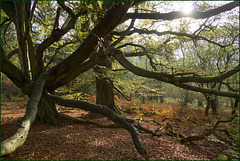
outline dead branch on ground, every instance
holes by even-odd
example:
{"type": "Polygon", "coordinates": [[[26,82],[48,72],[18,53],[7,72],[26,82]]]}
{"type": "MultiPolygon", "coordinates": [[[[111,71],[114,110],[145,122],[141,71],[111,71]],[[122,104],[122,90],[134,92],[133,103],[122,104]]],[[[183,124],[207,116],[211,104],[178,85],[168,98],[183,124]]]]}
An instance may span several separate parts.
{"type": "MultiPolygon", "coordinates": [[[[183,135],[177,132],[175,132],[171,124],[169,123],[167,123],[168,127],[167,125],[166,128],[170,128],[170,131],[167,133],[170,134],[172,136],[176,136],[179,142],[180,141],[182,143],[193,141],[201,140],[211,135],[215,136],[217,139],[235,147],[239,147],[239,144],[235,143],[232,139],[230,140],[222,137],[216,133],[218,125],[221,123],[225,123],[230,122],[235,119],[238,115],[234,115],[228,120],[218,120],[212,128],[205,129],[200,135],[190,136],[186,137],[183,135]]],[[[225,131],[227,131],[226,134],[230,139],[230,134],[225,128],[224,132],[225,131]]]]}

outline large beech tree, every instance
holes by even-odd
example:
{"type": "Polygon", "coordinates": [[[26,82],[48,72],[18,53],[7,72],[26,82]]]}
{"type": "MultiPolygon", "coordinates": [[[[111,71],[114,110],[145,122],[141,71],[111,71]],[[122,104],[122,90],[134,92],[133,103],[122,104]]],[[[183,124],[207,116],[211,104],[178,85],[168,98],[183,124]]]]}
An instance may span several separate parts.
{"type": "MultiPolygon", "coordinates": [[[[101,7],[101,2],[78,2],[74,3],[70,2],[58,1],[52,7],[45,5],[45,11],[49,10],[54,15],[50,27],[50,33],[43,36],[43,40],[36,42],[33,29],[38,27],[33,20],[37,19],[44,24],[43,19],[35,14],[44,11],[39,8],[37,1],[1,1],[1,7],[7,16],[2,22],[1,27],[7,28],[7,23],[13,23],[17,39],[17,48],[7,54],[6,44],[1,46],[1,72],[5,74],[17,87],[21,89],[22,93],[29,96],[29,100],[27,105],[25,114],[15,133],[10,137],[1,143],[1,156],[7,155],[13,152],[24,143],[27,138],[31,124],[35,121],[46,123],[58,123],[57,117],[58,113],[55,108],[55,104],[79,108],[107,116],[112,121],[130,132],[136,149],[146,160],[150,157],[141,142],[136,128],[123,117],[104,105],[99,105],[86,102],[66,99],[53,95],[55,90],[60,87],[67,84],[80,74],[92,68],[97,64],[106,59],[115,59],[127,70],[137,75],[172,84],[178,87],[198,92],[212,94],[239,99],[239,94],[235,92],[229,92],[203,88],[193,84],[196,83],[207,83],[222,82],[235,74],[239,72],[239,65],[229,69],[221,74],[209,77],[205,77],[198,74],[181,73],[171,74],[157,71],[151,57],[143,46],[131,43],[118,44],[128,36],[135,33],[144,34],[154,34],[159,36],[168,34],[178,36],[187,37],[195,41],[201,40],[215,45],[221,48],[227,48],[228,46],[202,36],[183,32],[181,33],[171,31],[163,32],[148,30],[144,30],[133,28],[135,20],[140,19],[152,19],[160,21],[169,20],[173,20],[185,17],[191,17],[194,19],[206,19],[231,10],[239,6],[239,2],[230,2],[224,5],[203,12],[195,11],[188,15],[179,11],[175,11],[167,13],[158,13],[156,10],[154,13],[144,12],[128,12],[129,8],[146,3],[142,1],[116,2],[105,2],[105,7],[101,7]],[[64,37],[68,37],[78,24],[84,24],[83,17],[88,18],[100,12],[103,14],[96,21],[88,24],[87,33],[84,38],[79,38],[81,41],[70,55],[54,66],[49,67],[44,57],[45,53],[53,45],[61,41],[64,37]],[[147,55],[153,68],[156,71],[149,71],[138,67],[132,64],[126,57],[129,56],[140,56],[147,55]],[[131,23],[125,31],[121,32],[114,31],[115,28],[125,22],[131,18],[131,23]],[[127,46],[133,46],[141,48],[141,51],[137,53],[126,53],[122,49],[127,46]],[[9,57],[17,52],[20,67],[15,66],[9,57]],[[89,9],[98,6],[98,11],[91,10],[89,9]],[[111,41],[107,42],[108,37],[114,38],[111,41]]],[[[51,2],[40,2],[49,4],[51,2]]]]}

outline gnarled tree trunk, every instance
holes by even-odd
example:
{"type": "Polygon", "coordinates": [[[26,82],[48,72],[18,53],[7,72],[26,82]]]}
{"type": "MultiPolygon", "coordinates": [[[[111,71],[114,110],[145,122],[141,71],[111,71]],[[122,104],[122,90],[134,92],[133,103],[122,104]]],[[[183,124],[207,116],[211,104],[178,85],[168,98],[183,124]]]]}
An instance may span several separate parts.
{"type": "MultiPolygon", "coordinates": [[[[95,67],[94,70],[97,74],[96,79],[96,103],[101,105],[105,105],[109,108],[116,112],[116,113],[121,114],[121,113],[117,107],[115,103],[114,96],[114,92],[112,84],[110,79],[106,77],[107,76],[103,73],[108,71],[104,71],[99,67],[95,67]]],[[[110,59],[111,58],[105,58],[98,64],[105,67],[111,70],[112,68],[112,63],[110,59]]]]}
{"type": "Polygon", "coordinates": [[[45,96],[42,96],[38,105],[36,119],[35,117],[35,122],[40,123],[54,124],[57,125],[59,124],[58,116],[58,112],[57,112],[55,104],[46,100],[45,96]]]}

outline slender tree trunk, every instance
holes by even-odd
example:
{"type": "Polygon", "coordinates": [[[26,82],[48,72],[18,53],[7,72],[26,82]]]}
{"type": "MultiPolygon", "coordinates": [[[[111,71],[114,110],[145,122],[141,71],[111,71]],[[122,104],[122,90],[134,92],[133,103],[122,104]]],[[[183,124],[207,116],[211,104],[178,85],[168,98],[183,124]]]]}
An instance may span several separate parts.
{"type": "Polygon", "coordinates": [[[198,104],[199,107],[203,107],[203,100],[199,99],[197,100],[198,104]]]}
{"type": "Polygon", "coordinates": [[[182,93],[184,98],[183,99],[183,105],[181,106],[186,107],[189,101],[189,91],[187,90],[183,90],[183,92],[182,93]]]}
{"type": "Polygon", "coordinates": [[[210,103],[210,98],[209,97],[205,98],[207,99],[207,105],[205,110],[205,114],[207,117],[209,113],[210,103]]]}
{"type": "Polygon", "coordinates": [[[164,103],[164,96],[160,96],[160,103],[164,103]]]}
{"type": "Polygon", "coordinates": [[[239,99],[235,99],[234,107],[233,105],[232,108],[232,115],[235,115],[236,114],[236,110],[240,107],[238,106],[239,102],[239,99]]]}
{"type": "Polygon", "coordinates": [[[217,96],[214,96],[214,98],[210,99],[210,106],[212,109],[214,115],[217,115],[218,114],[217,110],[218,100],[217,96]]]}

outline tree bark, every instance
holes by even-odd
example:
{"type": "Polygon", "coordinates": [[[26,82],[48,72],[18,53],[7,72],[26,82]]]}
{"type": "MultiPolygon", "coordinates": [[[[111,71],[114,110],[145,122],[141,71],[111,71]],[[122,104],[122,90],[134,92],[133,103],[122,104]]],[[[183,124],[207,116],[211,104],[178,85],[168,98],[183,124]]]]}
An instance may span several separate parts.
{"type": "Polygon", "coordinates": [[[38,105],[37,114],[35,120],[36,123],[44,123],[56,125],[59,125],[60,123],[58,119],[58,113],[56,109],[56,107],[54,103],[48,101],[45,97],[46,96],[42,96],[38,105]]]}
{"type": "Polygon", "coordinates": [[[29,67],[28,54],[28,50],[25,35],[28,29],[25,23],[27,21],[26,10],[27,5],[26,2],[16,1],[14,3],[15,13],[16,25],[15,23],[17,34],[19,48],[19,52],[20,56],[19,58],[21,66],[21,68],[25,75],[29,78],[29,67]]]}
{"type": "Polygon", "coordinates": [[[217,115],[218,114],[217,109],[218,103],[218,99],[216,95],[214,98],[210,100],[211,107],[213,112],[213,115],[217,115]]]}
{"type": "Polygon", "coordinates": [[[214,95],[209,95],[211,96],[206,96],[207,101],[207,105],[205,111],[205,115],[208,116],[209,114],[209,110],[211,107],[213,114],[213,115],[217,115],[218,114],[217,109],[218,99],[216,95],[212,96],[214,95]]]}
{"type": "Polygon", "coordinates": [[[41,74],[34,84],[34,86],[26,108],[26,112],[19,126],[14,135],[1,142],[1,156],[4,156],[9,154],[13,152],[24,143],[28,135],[29,130],[31,125],[34,121],[37,113],[37,107],[42,95],[44,85],[48,77],[48,74],[46,73],[42,73],[44,74],[41,74]]]}
{"type": "MultiPolygon", "coordinates": [[[[114,96],[114,92],[111,81],[109,78],[105,78],[105,76],[104,72],[100,67],[96,66],[94,69],[94,70],[97,74],[96,79],[96,104],[105,105],[114,111],[119,114],[121,114],[121,112],[120,112],[115,104],[114,96]]],[[[110,59],[111,58],[105,58],[98,64],[105,67],[110,70],[112,69],[112,63],[110,59]]]]}
{"type": "Polygon", "coordinates": [[[232,108],[232,115],[235,115],[236,114],[236,110],[239,109],[238,103],[239,105],[239,99],[235,99],[234,107],[233,105],[232,108]]]}

